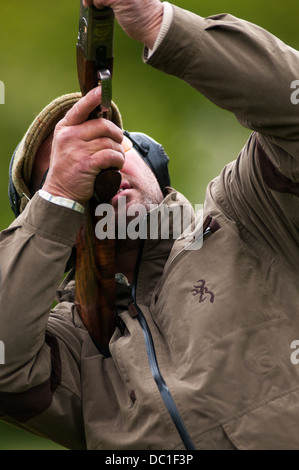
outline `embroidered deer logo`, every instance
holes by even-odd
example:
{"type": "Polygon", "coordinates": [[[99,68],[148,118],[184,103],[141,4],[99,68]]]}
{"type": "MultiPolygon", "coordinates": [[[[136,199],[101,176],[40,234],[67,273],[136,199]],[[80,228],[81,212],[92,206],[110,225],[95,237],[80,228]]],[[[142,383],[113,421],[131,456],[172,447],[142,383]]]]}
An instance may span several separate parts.
{"type": "Polygon", "coordinates": [[[209,294],[210,298],[210,302],[213,303],[215,298],[215,294],[206,287],[206,281],[204,280],[199,280],[197,284],[199,284],[192,287],[194,287],[191,291],[193,294],[193,296],[199,296],[199,303],[201,303],[205,301],[208,297],[209,294]]]}

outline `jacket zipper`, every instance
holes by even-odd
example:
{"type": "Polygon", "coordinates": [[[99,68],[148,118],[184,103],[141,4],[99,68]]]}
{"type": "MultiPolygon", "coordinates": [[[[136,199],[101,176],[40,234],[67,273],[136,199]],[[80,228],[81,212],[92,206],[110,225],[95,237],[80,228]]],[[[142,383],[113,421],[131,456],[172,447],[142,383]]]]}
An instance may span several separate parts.
{"type": "MultiPolygon", "coordinates": [[[[129,309],[132,315],[137,318],[141,327],[144,337],[148,360],[153,377],[160,393],[161,397],[178,432],[184,445],[186,450],[196,450],[182,418],[178,410],[168,387],[165,382],[158,365],[153,339],[146,319],[138,305],[136,299],[137,278],[143,250],[143,245],[140,249],[135,272],[134,281],[132,285],[132,298],[133,310],[131,305],[129,309]]],[[[202,236],[208,235],[211,231],[210,227],[207,227],[202,236]]]]}

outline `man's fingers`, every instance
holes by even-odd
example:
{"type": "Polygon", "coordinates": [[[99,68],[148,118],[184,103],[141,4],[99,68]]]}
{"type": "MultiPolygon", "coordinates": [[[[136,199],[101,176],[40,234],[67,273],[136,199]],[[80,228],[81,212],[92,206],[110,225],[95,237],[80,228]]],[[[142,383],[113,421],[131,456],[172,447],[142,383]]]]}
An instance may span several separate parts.
{"type": "Polygon", "coordinates": [[[81,124],[86,121],[91,113],[101,102],[101,87],[96,87],[87,94],[76,103],[67,113],[61,122],[64,126],[73,126],[81,124]]]}
{"type": "Polygon", "coordinates": [[[85,122],[79,126],[73,128],[74,135],[78,138],[86,142],[94,140],[99,138],[106,137],[110,138],[114,140],[119,143],[121,143],[123,139],[123,133],[121,129],[112,122],[104,118],[97,119],[93,119],[85,122]]]}
{"type": "Polygon", "coordinates": [[[102,118],[89,120],[89,114],[101,103],[101,88],[97,87],[89,92],[87,95],[82,98],[69,110],[65,116],[59,123],[57,127],[61,132],[62,130],[66,138],[78,138],[86,142],[102,137],[108,137],[119,143],[121,143],[123,139],[123,135],[122,130],[109,120],[102,118]]]}
{"type": "Polygon", "coordinates": [[[90,7],[92,5],[93,1],[91,0],[83,0],[83,5],[86,7],[90,7]]]}
{"type": "Polygon", "coordinates": [[[124,164],[124,159],[123,152],[121,151],[110,149],[105,149],[99,151],[95,153],[90,157],[89,164],[91,169],[97,174],[103,169],[107,169],[111,167],[121,169],[124,164]]]}
{"type": "Polygon", "coordinates": [[[103,160],[103,168],[107,168],[107,161],[110,157],[111,154],[112,158],[110,165],[108,163],[108,167],[113,166],[114,162],[113,158],[117,155],[118,161],[117,167],[122,167],[125,159],[125,151],[122,145],[109,138],[101,138],[99,139],[95,139],[87,143],[84,150],[86,155],[89,155],[89,158],[92,159],[96,158],[99,165],[101,165],[100,157],[102,156],[103,160]]]}
{"type": "Polygon", "coordinates": [[[111,139],[107,138],[101,138],[99,139],[95,139],[89,142],[88,145],[88,149],[91,155],[92,154],[96,153],[99,151],[107,149],[107,150],[111,149],[121,153],[124,158],[124,152],[125,154],[123,147],[120,142],[118,143],[111,139]]]}
{"type": "Polygon", "coordinates": [[[109,6],[110,2],[111,4],[111,1],[101,0],[83,0],[83,5],[86,7],[90,7],[91,5],[95,5],[97,9],[98,8],[102,8],[103,6],[107,6],[107,2],[109,6]]]}

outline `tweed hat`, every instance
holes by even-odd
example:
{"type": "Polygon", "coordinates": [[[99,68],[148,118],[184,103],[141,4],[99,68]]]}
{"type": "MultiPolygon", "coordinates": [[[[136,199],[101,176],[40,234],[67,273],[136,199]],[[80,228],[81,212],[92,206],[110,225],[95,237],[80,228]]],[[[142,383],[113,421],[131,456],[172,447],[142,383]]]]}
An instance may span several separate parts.
{"type": "MultiPolygon", "coordinates": [[[[16,149],[11,160],[9,171],[9,187],[8,189],[10,204],[16,217],[22,212],[33,195],[30,194],[29,187],[34,159],[41,144],[54,129],[56,125],[82,96],[81,93],[72,93],[58,97],[43,109],[34,120],[16,149]]],[[[110,111],[107,117],[122,129],[122,120],[121,115],[115,103],[112,101],[110,111]]]]}

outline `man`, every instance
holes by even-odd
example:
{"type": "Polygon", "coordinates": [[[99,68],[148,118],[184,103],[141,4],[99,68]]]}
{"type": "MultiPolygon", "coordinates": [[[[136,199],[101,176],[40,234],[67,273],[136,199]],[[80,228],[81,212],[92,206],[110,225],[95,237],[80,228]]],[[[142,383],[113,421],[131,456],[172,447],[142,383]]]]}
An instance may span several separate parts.
{"type": "Polygon", "coordinates": [[[65,268],[83,220],[82,208],[92,197],[95,177],[100,170],[113,166],[121,169],[129,206],[134,202],[148,203],[147,194],[158,204],[165,195],[162,204],[179,206],[187,202],[179,194],[157,182],[133,148],[127,150],[122,133],[112,121],[86,122],[89,113],[101,101],[96,89],[74,105],[56,126],[51,146],[46,140],[36,161],[36,190],[50,158],[50,168],[41,193],[34,195],[22,213],[1,236],[1,278],[0,329],[7,352],[6,363],[0,370],[0,407],[3,418],[75,449],[297,449],[299,444],[298,366],[291,360],[291,344],[299,337],[298,302],[298,197],[299,113],[291,98],[291,85],[299,76],[299,54],[259,27],[228,15],[203,18],[159,0],[107,0],[93,2],[96,7],[112,6],[120,24],[129,35],[145,44],[144,59],[152,66],[183,79],[218,105],[232,111],[241,123],[254,131],[236,161],[226,166],[220,176],[209,184],[204,209],[203,246],[197,250],[187,250],[196,235],[197,218],[179,239],[146,239],[141,249],[117,253],[117,268],[129,281],[118,283],[116,297],[118,322],[109,344],[110,357],[99,352],[80,319],[74,291],[74,281],[67,278],[58,293],[59,303],[49,314],[54,293],[65,268]]]}

